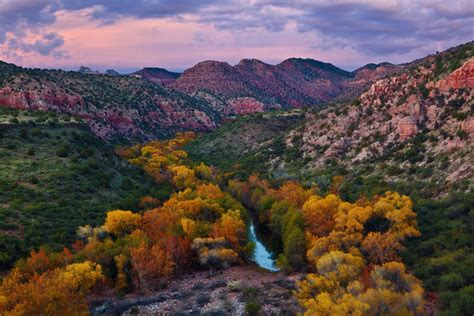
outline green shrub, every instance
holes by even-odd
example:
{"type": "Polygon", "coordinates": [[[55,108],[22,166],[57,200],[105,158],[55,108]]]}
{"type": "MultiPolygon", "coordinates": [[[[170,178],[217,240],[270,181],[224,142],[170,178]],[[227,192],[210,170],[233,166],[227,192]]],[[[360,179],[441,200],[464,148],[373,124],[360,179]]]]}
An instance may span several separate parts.
{"type": "Polygon", "coordinates": [[[456,133],[457,136],[464,140],[467,139],[468,139],[469,135],[467,132],[461,129],[458,129],[456,133]]]}
{"type": "Polygon", "coordinates": [[[65,142],[61,143],[56,151],[56,155],[59,157],[63,158],[68,156],[70,151],[70,145],[67,143],[63,143],[65,142]]]}
{"type": "Polygon", "coordinates": [[[246,313],[250,316],[259,315],[260,315],[261,310],[262,308],[260,304],[253,302],[249,302],[251,303],[246,303],[245,308],[246,313]]]}

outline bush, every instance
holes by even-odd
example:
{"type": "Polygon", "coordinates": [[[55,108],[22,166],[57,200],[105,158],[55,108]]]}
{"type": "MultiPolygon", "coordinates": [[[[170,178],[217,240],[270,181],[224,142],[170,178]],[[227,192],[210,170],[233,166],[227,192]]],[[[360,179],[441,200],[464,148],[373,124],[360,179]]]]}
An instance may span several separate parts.
{"type": "Polygon", "coordinates": [[[24,139],[27,138],[28,134],[28,133],[27,129],[24,128],[20,130],[20,137],[24,139]]]}
{"type": "Polygon", "coordinates": [[[70,148],[69,144],[65,143],[61,143],[56,152],[56,155],[59,157],[63,158],[68,156],[69,154],[70,148]]]}
{"type": "Polygon", "coordinates": [[[33,147],[30,147],[28,150],[27,154],[30,156],[34,156],[35,155],[35,151],[33,147]]]}
{"type": "Polygon", "coordinates": [[[464,140],[468,138],[469,134],[465,131],[461,129],[458,129],[456,133],[456,135],[462,139],[464,139],[464,140]]]}
{"type": "Polygon", "coordinates": [[[262,306],[257,303],[253,302],[249,303],[248,302],[245,306],[245,310],[247,314],[252,316],[253,315],[260,315],[261,307],[262,306]]]}

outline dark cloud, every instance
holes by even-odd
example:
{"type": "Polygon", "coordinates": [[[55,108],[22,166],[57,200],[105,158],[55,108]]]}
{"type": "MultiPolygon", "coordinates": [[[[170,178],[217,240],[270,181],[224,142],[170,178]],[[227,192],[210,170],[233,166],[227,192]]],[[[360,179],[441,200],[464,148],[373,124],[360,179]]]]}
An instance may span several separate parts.
{"type": "Polygon", "coordinates": [[[463,42],[471,40],[474,36],[474,6],[471,0],[433,1],[414,1],[402,0],[395,3],[380,1],[372,1],[368,2],[341,0],[298,1],[282,0],[261,0],[252,4],[247,3],[231,10],[227,8],[217,8],[209,10],[200,16],[200,21],[206,23],[213,23],[218,29],[234,29],[238,30],[256,28],[263,28],[273,32],[282,31],[289,23],[295,23],[299,32],[315,32],[323,39],[321,47],[332,48],[336,46],[350,47],[358,51],[371,55],[404,54],[417,50],[422,49],[435,42],[444,42],[448,47],[455,42],[463,42]]]}
{"type": "MultiPolygon", "coordinates": [[[[422,1],[400,0],[395,1],[313,0],[68,0],[0,0],[0,43],[7,43],[13,48],[45,55],[58,53],[64,42],[59,34],[48,35],[47,26],[55,22],[55,12],[62,10],[73,11],[87,9],[90,18],[103,23],[113,23],[125,17],[138,18],[172,18],[178,21],[185,21],[189,14],[191,21],[214,25],[218,30],[229,30],[239,35],[243,31],[264,29],[271,32],[284,32],[288,26],[295,27],[298,32],[317,34],[320,39],[319,43],[308,43],[308,47],[314,47],[322,49],[332,49],[336,47],[347,47],[368,55],[385,56],[392,54],[406,54],[431,49],[437,45],[445,48],[458,43],[472,40],[474,36],[474,6],[471,0],[426,0],[422,1]],[[28,32],[33,32],[38,39],[33,43],[27,43],[25,39],[28,32]]],[[[194,41],[206,39],[197,32],[194,41]]]]}
{"type": "Polygon", "coordinates": [[[122,17],[151,18],[173,17],[177,15],[197,13],[211,5],[220,4],[224,5],[231,2],[230,0],[163,0],[104,0],[62,0],[63,8],[67,10],[79,10],[87,8],[92,8],[91,17],[95,19],[101,19],[113,21],[122,17]]]}
{"type": "Polygon", "coordinates": [[[41,38],[36,40],[32,43],[27,43],[20,41],[14,37],[9,39],[8,44],[11,49],[20,50],[27,53],[35,52],[43,56],[52,55],[59,57],[66,57],[66,53],[58,49],[64,44],[64,39],[57,33],[52,32],[44,34],[41,38]]]}
{"type": "Polygon", "coordinates": [[[422,48],[428,44],[438,41],[451,41],[455,39],[466,41],[472,39],[474,18],[474,14],[465,14],[466,10],[472,12],[472,2],[462,1],[450,1],[453,7],[446,8],[437,4],[432,1],[400,3],[396,6],[377,6],[376,2],[372,3],[340,2],[335,1],[325,4],[310,4],[302,5],[304,13],[295,20],[301,32],[315,31],[322,35],[326,40],[337,39],[342,39],[346,45],[368,54],[379,55],[394,53],[404,54],[416,49],[422,48]]]}

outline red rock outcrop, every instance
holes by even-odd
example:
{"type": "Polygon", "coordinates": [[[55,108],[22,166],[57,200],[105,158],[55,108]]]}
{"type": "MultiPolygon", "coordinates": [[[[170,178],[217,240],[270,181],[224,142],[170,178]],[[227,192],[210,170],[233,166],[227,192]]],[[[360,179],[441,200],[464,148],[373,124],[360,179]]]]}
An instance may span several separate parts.
{"type": "Polygon", "coordinates": [[[474,89],[474,57],[466,61],[461,67],[450,74],[443,79],[437,82],[435,86],[440,89],[443,90],[455,89],[466,88],[474,89]]]}
{"type": "Polygon", "coordinates": [[[245,98],[238,98],[230,100],[229,103],[231,107],[231,112],[235,114],[241,115],[252,114],[262,112],[264,111],[264,107],[263,103],[260,102],[253,98],[247,97],[243,97],[245,98]]]}

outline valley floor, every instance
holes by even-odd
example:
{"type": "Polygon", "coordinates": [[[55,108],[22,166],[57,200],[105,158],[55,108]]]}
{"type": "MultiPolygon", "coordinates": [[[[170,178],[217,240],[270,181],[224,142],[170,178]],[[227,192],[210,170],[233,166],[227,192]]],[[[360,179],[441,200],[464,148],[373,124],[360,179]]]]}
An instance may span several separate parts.
{"type": "Polygon", "coordinates": [[[173,281],[167,289],[145,296],[129,295],[121,300],[107,300],[95,305],[99,306],[92,310],[92,315],[155,315],[159,314],[180,315],[197,315],[201,314],[216,315],[243,315],[247,312],[259,310],[263,314],[293,315],[302,311],[291,292],[295,289],[296,281],[303,277],[303,274],[294,274],[288,275],[282,272],[271,272],[251,264],[251,265],[236,266],[211,274],[206,271],[197,272],[185,275],[173,281]]]}

